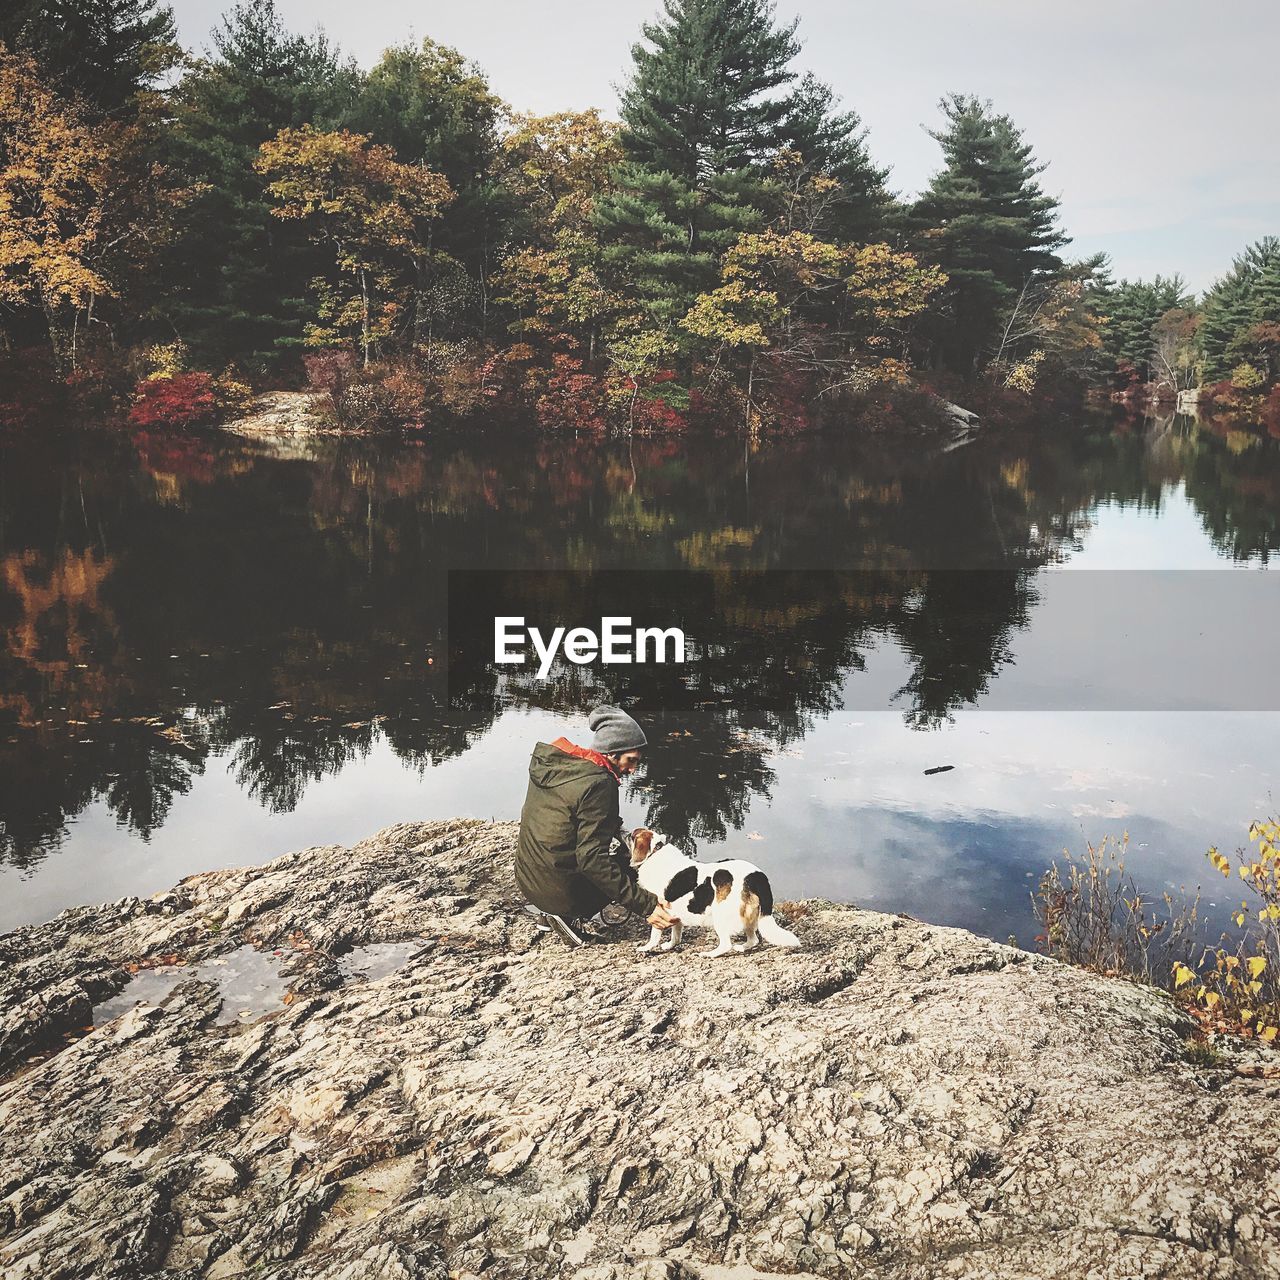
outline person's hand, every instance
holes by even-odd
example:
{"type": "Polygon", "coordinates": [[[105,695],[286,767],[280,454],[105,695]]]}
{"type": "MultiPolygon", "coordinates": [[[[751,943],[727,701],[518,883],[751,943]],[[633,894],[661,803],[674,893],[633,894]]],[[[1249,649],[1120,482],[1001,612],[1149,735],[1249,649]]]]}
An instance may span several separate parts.
{"type": "Polygon", "coordinates": [[[675,922],[669,912],[670,904],[660,899],[653,913],[648,918],[648,922],[654,929],[665,930],[673,926],[675,922]]]}

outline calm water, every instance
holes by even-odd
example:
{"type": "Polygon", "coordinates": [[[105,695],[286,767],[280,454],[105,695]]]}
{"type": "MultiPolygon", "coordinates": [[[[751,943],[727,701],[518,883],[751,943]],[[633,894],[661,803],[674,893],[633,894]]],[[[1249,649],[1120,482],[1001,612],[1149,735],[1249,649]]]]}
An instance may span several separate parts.
{"type": "Polygon", "coordinates": [[[1279,633],[1280,575],[1264,571],[1280,549],[1280,451],[1273,442],[1166,421],[1118,431],[1104,422],[1035,437],[993,437],[948,453],[910,445],[807,440],[745,454],[735,442],[450,441],[415,444],[328,441],[282,447],[216,437],[171,441],[92,434],[0,440],[0,930],[73,904],[159,890],[192,871],[262,860],[308,844],[351,842],[397,820],[461,815],[516,817],[532,741],[582,732],[581,712],[601,696],[625,699],[648,726],[656,750],[623,804],[628,820],[649,820],[712,858],[736,853],[767,865],[782,897],[826,896],[1030,940],[1029,887],[1059,849],[1129,830],[1131,863],[1148,891],[1205,880],[1205,847],[1243,844],[1249,819],[1278,808],[1277,693],[1259,676],[1279,633]],[[632,601],[638,621],[666,608],[687,619],[692,655],[685,668],[558,669],[553,680],[503,679],[459,644],[459,597],[482,618],[492,600],[512,601],[511,612],[570,620],[597,587],[610,608],[632,601]],[[453,582],[454,628],[447,628],[450,569],[506,571],[453,582]]]}

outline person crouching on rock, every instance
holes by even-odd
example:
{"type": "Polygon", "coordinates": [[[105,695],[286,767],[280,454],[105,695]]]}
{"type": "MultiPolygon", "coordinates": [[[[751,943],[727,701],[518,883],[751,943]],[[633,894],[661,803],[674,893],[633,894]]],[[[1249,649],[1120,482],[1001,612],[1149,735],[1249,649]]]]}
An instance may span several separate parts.
{"type": "Polygon", "coordinates": [[[647,741],[638,723],[620,708],[605,705],[591,711],[587,720],[593,735],[589,749],[561,737],[552,743],[537,743],[530,760],[528,791],[521,815],[515,870],[516,883],[531,905],[541,928],[553,930],[573,947],[601,937],[599,926],[611,922],[600,914],[611,903],[647,920],[653,928],[666,929],[672,922],[664,902],[638,886],[623,862],[611,856],[611,847],[623,832],[618,797],[622,778],[636,770],[647,741]]]}

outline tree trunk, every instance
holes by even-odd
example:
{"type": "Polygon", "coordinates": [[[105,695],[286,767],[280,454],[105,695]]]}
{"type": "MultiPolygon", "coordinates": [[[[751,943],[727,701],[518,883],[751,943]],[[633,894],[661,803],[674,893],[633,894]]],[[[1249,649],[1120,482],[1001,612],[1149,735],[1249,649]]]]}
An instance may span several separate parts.
{"type": "Polygon", "coordinates": [[[366,270],[362,267],[360,273],[362,301],[362,330],[363,359],[364,368],[368,368],[370,361],[369,308],[369,299],[366,270]]]}
{"type": "Polygon", "coordinates": [[[64,375],[69,372],[72,366],[68,359],[69,343],[65,323],[57,303],[46,295],[42,295],[41,303],[46,322],[51,351],[55,367],[59,374],[64,375]]]}

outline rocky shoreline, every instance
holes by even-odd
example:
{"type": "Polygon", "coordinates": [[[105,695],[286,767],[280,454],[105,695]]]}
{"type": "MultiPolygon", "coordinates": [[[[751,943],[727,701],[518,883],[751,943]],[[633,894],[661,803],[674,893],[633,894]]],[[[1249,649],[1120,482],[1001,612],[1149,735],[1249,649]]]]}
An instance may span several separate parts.
{"type": "Polygon", "coordinates": [[[326,417],[320,407],[322,396],[312,391],[274,391],[257,397],[247,415],[223,423],[221,430],[252,439],[276,439],[351,434],[326,417]]]}
{"type": "Polygon", "coordinates": [[[75,909],[0,938],[0,1273],[8,1280],[277,1277],[281,1280],[568,1277],[572,1280],[739,1280],[788,1275],[885,1278],[1280,1277],[1280,1082],[1228,1059],[1198,1066],[1185,1041],[1190,1029],[1170,998],[954,930],[816,901],[782,911],[807,947],[706,961],[692,952],[639,957],[629,939],[570,953],[512,913],[512,823],[452,822],[398,824],[355,846],[307,849],[263,866],[200,874],[153,898],[75,909]],[[211,982],[195,978],[86,1032],[95,1008],[118,996],[133,974],[220,961],[248,943],[279,965],[284,992],[265,1016],[237,1017],[211,982]],[[374,977],[343,970],[343,955],[374,943],[403,943],[398,967],[374,977]]]}

